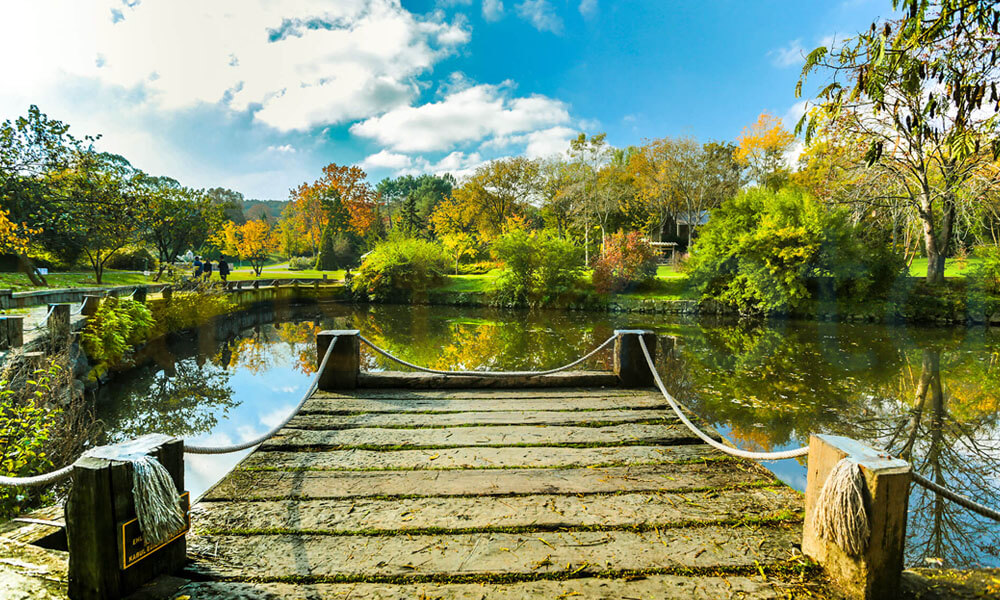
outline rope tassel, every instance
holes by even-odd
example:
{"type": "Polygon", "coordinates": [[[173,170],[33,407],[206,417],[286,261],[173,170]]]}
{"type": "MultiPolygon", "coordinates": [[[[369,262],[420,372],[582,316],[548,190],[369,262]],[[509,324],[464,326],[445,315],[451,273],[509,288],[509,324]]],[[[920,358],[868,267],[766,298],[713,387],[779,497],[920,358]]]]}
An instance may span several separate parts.
{"type": "Polygon", "coordinates": [[[817,499],[812,524],[820,537],[834,543],[849,556],[860,556],[867,548],[870,535],[870,525],[866,507],[865,496],[867,484],[858,464],[844,457],[835,465],[825,482],[817,499]]]}
{"type": "Polygon", "coordinates": [[[166,541],[171,533],[178,531],[185,526],[185,520],[179,497],[172,478],[164,466],[152,456],[144,455],[132,461],[133,473],[133,494],[136,512],[142,534],[147,544],[156,545],[166,541]]]}

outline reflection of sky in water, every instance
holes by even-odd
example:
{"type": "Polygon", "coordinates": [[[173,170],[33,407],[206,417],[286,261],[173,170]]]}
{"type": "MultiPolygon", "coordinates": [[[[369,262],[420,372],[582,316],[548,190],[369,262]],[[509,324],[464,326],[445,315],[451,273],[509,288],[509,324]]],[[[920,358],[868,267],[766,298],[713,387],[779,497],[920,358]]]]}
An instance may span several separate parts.
{"type": "MultiPolygon", "coordinates": [[[[302,398],[308,387],[311,377],[293,369],[287,352],[273,352],[274,366],[264,373],[254,373],[241,366],[231,367],[229,383],[239,404],[222,417],[210,433],[195,436],[189,440],[195,444],[210,446],[223,446],[247,441],[259,436],[280,423],[302,398]]],[[[185,480],[188,488],[196,498],[218,481],[246,456],[252,450],[247,450],[228,454],[216,455],[185,455],[185,480]]]]}

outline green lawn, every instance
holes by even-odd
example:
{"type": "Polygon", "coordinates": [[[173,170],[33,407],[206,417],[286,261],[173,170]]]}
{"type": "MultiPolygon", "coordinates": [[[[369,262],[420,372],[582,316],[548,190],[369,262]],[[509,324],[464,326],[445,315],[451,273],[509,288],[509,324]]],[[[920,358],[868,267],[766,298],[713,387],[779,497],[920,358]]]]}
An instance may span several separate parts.
{"type": "MultiPolygon", "coordinates": [[[[979,259],[971,257],[963,261],[952,258],[947,259],[945,263],[945,277],[964,277],[978,261],[979,259]]],[[[910,275],[916,277],[922,277],[926,276],[927,270],[927,258],[916,258],[911,265],[910,270],[910,275]]]]}
{"type": "Polygon", "coordinates": [[[493,284],[500,271],[494,270],[485,274],[469,275],[454,275],[448,276],[447,281],[443,286],[433,291],[466,293],[487,292],[493,289],[493,284]]]}
{"type": "MultiPolygon", "coordinates": [[[[0,288],[18,291],[27,291],[75,287],[98,287],[92,272],[52,273],[45,276],[48,286],[39,288],[32,286],[27,276],[22,273],[2,272],[0,276],[0,288]]],[[[152,278],[145,276],[140,272],[118,271],[104,271],[101,286],[108,287],[153,283],[152,278]]]]}

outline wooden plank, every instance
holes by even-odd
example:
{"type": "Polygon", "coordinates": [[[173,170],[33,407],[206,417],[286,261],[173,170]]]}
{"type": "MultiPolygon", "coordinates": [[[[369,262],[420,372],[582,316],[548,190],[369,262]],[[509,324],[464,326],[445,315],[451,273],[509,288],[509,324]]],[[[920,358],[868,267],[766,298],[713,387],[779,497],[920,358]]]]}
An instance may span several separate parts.
{"type": "Polygon", "coordinates": [[[671,412],[651,410],[601,410],[597,411],[483,411],[437,414],[377,413],[345,416],[316,414],[298,414],[286,426],[295,429],[326,430],[348,429],[361,427],[436,428],[452,426],[487,425],[585,425],[593,423],[626,423],[659,422],[674,423],[678,422],[671,412]]]}
{"type": "Polygon", "coordinates": [[[432,575],[448,577],[494,573],[527,576],[573,574],[578,577],[604,572],[609,564],[619,571],[662,569],[719,569],[754,568],[780,564],[793,555],[802,531],[796,526],[741,529],[737,536],[729,527],[705,527],[664,529],[653,532],[609,531],[550,532],[537,535],[493,533],[481,534],[390,536],[277,535],[214,535],[192,536],[190,546],[196,558],[187,569],[197,577],[269,580],[294,577],[408,578],[432,575]]]}
{"type": "Polygon", "coordinates": [[[729,458],[704,444],[673,446],[616,446],[601,448],[528,447],[524,448],[456,448],[388,451],[353,450],[333,450],[314,452],[289,452],[285,451],[255,452],[240,463],[240,468],[288,470],[311,469],[319,470],[424,469],[537,467],[602,466],[659,463],[692,462],[729,458]]]}
{"type": "Polygon", "coordinates": [[[529,494],[550,493],[568,494],[607,493],[623,491],[656,491],[675,492],[729,486],[759,485],[778,482],[772,475],[751,465],[726,462],[709,464],[649,465],[597,468],[428,471],[235,471],[202,496],[202,501],[253,499],[308,498],[312,499],[415,495],[430,496],[529,494]]]}
{"type": "Polygon", "coordinates": [[[696,522],[711,523],[801,515],[803,509],[802,496],[784,486],[772,488],[733,490],[721,494],[712,492],[662,494],[653,492],[574,496],[544,494],[514,497],[449,497],[377,499],[206,502],[198,505],[192,514],[198,530],[219,533],[270,530],[340,533],[356,532],[393,534],[416,530],[446,529],[457,530],[516,528],[543,530],[578,527],[614,528],[651,527],[669,527],[696,522]]]}
{"type": "Polygon", "coordinates": [[[383,372],[364,372],[359,375],[358,387],[376,388],[380,389],[393,388],[449,389],[454,388],[487,388],[566,387],[579,386],[588,387],[615,386],[618,382],[617,376],[608,372],[584,371],[571,371],[542,376],[509,376],[503,377],[457,376],[437,375],[420,372],[416,373],[387,371],[383,372]]]}
{"type": "Polygon", "coordinates": [[[702,442],[683,425],[660,425],[626,424],[603,427],[539,426],[510,426],[462,427],[439,429],[383,429],[375,428],[321,431],[298,430],[286,428],[260,446],[262,450],[293,450],[354,447],[367,448],[383,447],[388,449],[405,447],[434,448],[474,446],[561,445],[574,444],[597,445],[670,445],[702,442]]]}
{"type": "Polygon", "coordinates": [[[252,598],[318,598],[344,600],[399,600],[405,598],[432,598],[438,600],[509,600],[606,599],[709,600],[739,599],[774,600],[797,597],[805,587],[799,582],[781,581],[770,575],[767,580],[742,576],[705,576],[650,575],[640,578],[619,579],[599,578],[576,578],[563,581],[530,581],[506,584],[498,583],[467,583],[463,584],[421,583],[398,585],[383,583],[309,583],[307,594],[301,585],[286,583],[196,582],[185,587],[185,593],[196,599],[240,600],[252,598]]]}
{"type": "Polygon", "coordinates": [[[333,398],[315,396],[306,402],[299,415],[318,414],[395,413],[418,412],[439,413],[479,411],[532,411],[539,410],[562,411],[623,410],[670,410],[662,396],[591,396],[579,395],[572,397],[525,398],[393,398],[389,397],[377,399],[333,398]]]}
{"type": "Polygon", "coordinates": [[[662,397],[657,390],[639,390],[605,386],[591,387],[517,388],[485,389],[472,389],[462,388],[442,390],[428,389],[372,389],[368,388],[346,391],[317,391],[312,397],[316,399],[358,400],[362,399],[387,400],[477,399],[494,400],[502,399],[603,398],[629,398],[662,397]]]}

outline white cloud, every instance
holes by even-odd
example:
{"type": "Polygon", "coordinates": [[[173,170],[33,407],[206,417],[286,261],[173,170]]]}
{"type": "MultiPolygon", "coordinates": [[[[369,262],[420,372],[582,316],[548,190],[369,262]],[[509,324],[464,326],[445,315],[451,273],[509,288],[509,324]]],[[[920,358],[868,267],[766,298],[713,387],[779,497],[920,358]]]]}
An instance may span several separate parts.
{"type": "Polygon", "coordinates": [[[411,157],[404,154],[396,153],[383,149],[377,153],[370,155],[363,160],[359,165],[363,169],[367,170],[380,168],[398,170],[402,170],[410,167],[413,161],[411,157]]]}
{"type": "Polygon", "coordinates": [[[531,23],[534,27],[540,31],[549,31],[553,33],[560,34],[563,29],[563,22],[552,6],[547,0],[526,0],[515,6],[519,16],[531,23]]]}
{"type": "Polygon", "coordinates": [[[809,100],[802,100],[793,104],[782,117],[783,124],[787,129],[792,130],[801,118],[806,112],[809,107],[809,100]]]}
{"type": "Polygon", "coordinates": [[[268,146],[267,149],[270,152],[282,153],[291,154],[296,152],[296,149],[292,145],[288,144],[276,146],[274,145],[268,146]]]}
{"type": "MultiPolygon", "coordinates": [[[[278,425],[291,413],[295,406],[288,404],[275,409],[268,413],[260,416],[260,423],[270,430],[278,425]]],[[[243,436],[244,440],[252,439],[256,434],[253,429],[249,429],[253,432],[249,437],[243,436]]]]}
{"type": "Polygon", "coordinates": [[[794,39],[785,47],[779,48],[769,51],[767,55],[771,58],[773,65],[784,68],[803,63],[806,52],[802,45],[801,39],[794,39]]]}
{"type": "Polygon", "coordinates": [[[579,132],[571,128],[563,126],[558,126],[539,130],[520,135],[496,137],[483,143],[481,149],[504,149],[524,145],[523,154],[529,158],[545,158],[566,152],[569,146],[570,139],[575,138],[579,132]]]}
{"type": "Polygon", "coordinates": [[[482,7],[482,16],[488,21],[497,21],[502,17],[504,10],[504,6],[502,0],[483,0],[482,7]]]}
{"type": "Polygon", "coordinates": [[[511,97],[509,82],[501,86],[481,84],[449,94],[441,101],[413,107],[401,107],[353,125],[349,130],[355,135],[371,139],[398,152],[428,152],[448,150],[459,144],[477,141],[492,137],[525,133],[566,123],[570,119],[567,107],[563,102],[541,95],[522,97],[511,97]]]}
{"type": "Polygon", "coordinates": [[[470,38],[463,19],[447,22],[439,12],[420,17],[403,9],[397,0],[351,0],[335,3],[318,0],[292,0],[279,3],[266,0],[150,0],[126,4],[118,0],[54,0],[46,2],[8,2],[0,4],[0,21],[10,25],[0,39],[0,55],[19,57],[0,64],[0,111],[17,101],[16,111],[22,111],[23,97],[42,99],[74,77],[133,93],[134,101],[168,111],[219,103],[234,111],[251,111],[257,121],[283,131],[360,119],[409,103],[419,92],[417,78],[470,38]]]}
{"type": "Polygon", "coordinates": [[[598,5],[598,0],[581,0],[579,4],[579,12],[583,15],[587,17],[592,16],[597,13],[598,5]]]}

